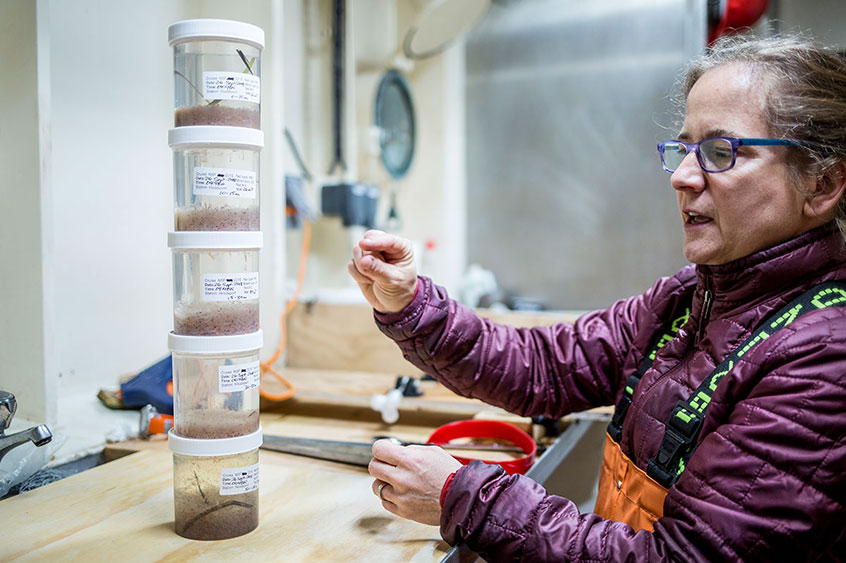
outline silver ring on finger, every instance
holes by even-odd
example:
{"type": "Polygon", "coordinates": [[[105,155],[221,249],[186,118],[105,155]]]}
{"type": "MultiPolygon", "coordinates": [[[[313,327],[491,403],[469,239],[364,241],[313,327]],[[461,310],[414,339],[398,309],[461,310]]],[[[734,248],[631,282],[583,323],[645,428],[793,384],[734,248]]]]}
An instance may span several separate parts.
{"type": "Polygon", "coordinates": [[[383,482],[378,485],[378,486],[376,490],[376,494],[382,501],[386,500],[382,497],[382,492],[387,483],[383,482]]]}

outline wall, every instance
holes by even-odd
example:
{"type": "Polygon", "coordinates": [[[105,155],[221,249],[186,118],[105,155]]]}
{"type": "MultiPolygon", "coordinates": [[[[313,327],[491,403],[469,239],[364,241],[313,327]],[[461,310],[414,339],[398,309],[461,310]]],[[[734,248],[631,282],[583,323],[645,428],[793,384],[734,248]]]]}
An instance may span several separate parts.
{"type": "Polygon", "coordinates": [[[810,32],[819,42],[837,47],[842,50],[846,47],[846,4],[841,0],[771,0],[768,18],[774,22],[777,28],[786,31],[799,29],[810,32]]]}
{"type": "Polygon", "coordinates": [[[33,2],[1,2],[0,7],[0,51],[16,55],[0,57],[0,74],[13,79],[4,80],[0,94],[0,169],[4,171],[0,183],[0,206],[5,211],[0,226],[0,262],[3,266],[0,288],[0,389],[14,393],[18,401],[18,417],[47,421],[48,405],[56,402],[45,376],[46,365],[50,360],[50,335],[46,333],[47,316],[51,315],[49,303],[44,301],[46,278],[50,278],[50,265],[45,263],[42,254],[42,206],[49,206],[49,169],[42,169],[42,161],[50,157],[50,129],[43,113],[49,102],[49,89],[38,90],[39,81],[49,80],[49,74],[40,71],[49,63],[49,43],[37,23],[42,6],[33,2]],[[45,185],[44,193],[38,188],[45,185]]]}
{"type": "MultiPolygon", "coordinates": [[[[344,130],[342,150],[347,168],[337,166],[330,172],[334,159],[332,90],[332,54],[334,1],[330,0],[301,0],[302,31],[299,37],[302,55],[302,103],[295,115],[301,116],[298,126],[292,127],[291,131],[298,144],[305,164],[314,179],[304,186],[313,211],[317,216],[313,229],[303,296],[310,297],[320,290],[349,287],[345,268],[354,235],[341,226],[340,219],[320,216],[320,190],[324,184],[355,180],[357,175],[355,124],[355,69],[353,39],[355,32],[350,25],[355,7],[348,1],[345,16],[347,27],[344,66],[344,130]]],[[[302,230],[288,232],[287,247],[288,295],[292,294],[302,246],[302,230]]],[[[353,233],[362,233],[361,229],[354,229],[353,233]]]]}
{"type": "Polygon", "coordinates": [[[669,275],[684,264],[681,225],[669,176],[661,169],[655,143],[674,135],[678,126],[669,94],[677,75],[689,57],[705,48],[704,3],[681,0],[641,1],[605,0],[593,3],[564,3],[550,0],[497,3],[467,40],[467,83],[468,251],[470,260],[493,271],[504,290],[537,301],[551,309],[588,309],[606,306],[618,298],[643,292],[661,275],[669,275]]]}
{"type": "MultiPolygon", "coordinates": [[[[552,309],[582,309],[603,306],[619,296],[642,292],[656,279],[685,264],[676,207],[667,176],[658,166],[654,145],[677,128],[669,95],[680,68],[704,46],[704,0],[605,0],[588,5],[547,0],[495,1],[486,19],[470,34],[466,51],[461,41],[441,55],[415,63],[398,56],[403,35],[426,2],[411,0],[358,0],[347,3],[346,145],[348,173],[327,177],[331,156],[330,0],[303,0],[306,68],[303,138],[308,161],[316,180],[308,192],[317,207],[320,184],[344,178],[372,182],[381,188],[384,205],[395,186],[404,226],[396,231],[418,243],[418,252],[428,240],[436,242],[436,252],[418,261],[424,272],[454,291],[470,261],[494,270],[505,289],[543,302],[552,309]],[[407,177],[392,182],[368,146],[368,129],[373,121],[373,98],[380,74],[389,67],[400,67],[409,82],[417,112],[417,152],[407,177]]],[[[341,227],[339,218],[321,217],[315,223],[304,298],[356,300],[359,294],[345,271],[351,247],[365,229],[341,227]]],[[[837,0],[771,0],[771,17],[782,17],[784,27],[807,27],[825,41],[838,44],[846,29],[841,23],[846,4],[837,0]]],[[[289,233],[287,271],[295,273],[300,250],[300,233],[289,233]]]]}
{"type": "MultiPolygon", "coordinates": [[[[440,54],[424,61],[412,62],[400,56],[402,38],[423,4],[414,0],[357,0],[347,2],[347,18],[344,123],[344,154],[348,170],[329,174],[332,161],[331,54],[331,24],[332,2],[325,0],[304,0],[304,82],[306,86],[303,110],[303,153],[315,180],[308,188],[311,202],[318,209],[321,185],[342,180],[359,180],[377,185],[381,190],[380,228],[385,228],[390,192],[395,187],[402,226],[392,231],[416,242],[421,255],[426,240],[435,242],[438,251],[420,257],[418,265],[423,273],[431,275],[448,287],[454,287],[465,269],[465,245],[464,98],[464,53],[460,42],[440,54]],[[388,68],[400,68],[408,82],[415,107],[417,132],[415,155],[407,175],[398,181],[392,180],[385,171],[371,142],[374,99],[379,80],[388,68]]],[[[343,228],[339,217],[318,217],[314,227],[303,299],[357,301],[362,299],[346,268],[353,245],[366,230],[360,227],[343,228]]],[[[301,232],[290,232],[287,245],[289,281],[296,271],[301,245],[301,232]]]]}
{"type": "Polygon", "coordinates": [[[49,2],[51,63],[51,119],[53,135],[52,172],[52,206],[44,216],[52,228],[51,239],[54,280],[54,332],[57,373],[48,373],[48,378],[57,378],[60,396],[96,392],[97,387],[114,387],[117,377],[134,372],[167,354],[166,335],[170,329],[171,291],[170,258],[165,235],[172,227],[172,190],[171,153],[166,141],[172,113],[172,52],[167,43],[167,25],[187,16],[184,3],[159,4],[152,9],[142,9],[130,3],[89,0],[74,2],[49,2]]]}
{"type": "MultiPolygon", "coordinates": [[[[669,95],[685,62],[704,48],[704,2],[684,0],[640,1],[603,0],[589,4],[567,3],[545,0],[497,3],[471,35],[468,44],[468,249],[470,260],[493,270],[505,290],[538,300],[553,309],[584,309],[605,306],[616,298],[642,292],[657,278],[683,265],[681,229],[668,175],[661,170],[654,145],[676,131],[669,95]]],[[[846,4],[840,0],[772,0],[766,17],[754,28],[764,35],[768,28],[808,31],[821,41],[843,48],[846,44],[846,4]]]]}

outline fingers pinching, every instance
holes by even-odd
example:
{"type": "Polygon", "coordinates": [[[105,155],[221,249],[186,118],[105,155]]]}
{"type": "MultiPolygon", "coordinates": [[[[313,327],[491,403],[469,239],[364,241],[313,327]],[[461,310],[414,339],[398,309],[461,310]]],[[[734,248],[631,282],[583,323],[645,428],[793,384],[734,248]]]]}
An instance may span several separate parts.
{"type": "Polygon", "coordinates": [[[378,238],[382,236],[387,234],[386,232],[381,230],[375,229],[369,229],[364,233],[363,238],[368,239],[378,238]]]}
{"type": "Polygon", "coordinates": [[[380,253],[368,250],[363,250],[359,244],[356,244],[353,248],[352,252],[353,256],[352,261],[360,273],[373,272],[379,268],[379,261],[384,259],[380,253]]]}
{"type": "Polygon", "coordinates": [[[379,231],[368,231],[358,244],[363,250],[370,251],[385,251],[390,253],[394,253],[405,249],[405,240],[395,235],[379,231]]]}
{"type": "Polygon", "coordinates": [[[370,284],[373,282],[361,273],[358,269],[353,259],[347,265],[348,272],[355,281],[359,283],[370,284]]]}

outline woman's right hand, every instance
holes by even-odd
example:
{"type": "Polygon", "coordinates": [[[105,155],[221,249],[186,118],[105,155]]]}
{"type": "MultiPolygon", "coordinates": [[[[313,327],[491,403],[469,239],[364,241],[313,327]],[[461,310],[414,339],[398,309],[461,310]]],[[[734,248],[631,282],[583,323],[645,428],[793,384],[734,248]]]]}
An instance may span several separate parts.
{"type": "Polygon", "coordinates": [[[412,245],[410,241],[382,231],[369,230],[353,248],[353,257],[348,266],[348,271],[358,284],[365,298],[373,308],[382,313],[393,313],[404,309],[414,298],[417,285],[417,278],[412,245]]]}
{"type": "Polygon", "coordinates": [[[415,445],[409,446],[401,446],[393,443],[389,440],[377,440],[372,445],[373,457],[368,466],[368,471],[375,479],[372,485],[372,490],[380,499],[384,508],[393,514],[425,524],[438,526],[440,522],[441,512],[440,499],[445,482],[450,474],[462,467],[461,463],[440,447],[415,445]]]}

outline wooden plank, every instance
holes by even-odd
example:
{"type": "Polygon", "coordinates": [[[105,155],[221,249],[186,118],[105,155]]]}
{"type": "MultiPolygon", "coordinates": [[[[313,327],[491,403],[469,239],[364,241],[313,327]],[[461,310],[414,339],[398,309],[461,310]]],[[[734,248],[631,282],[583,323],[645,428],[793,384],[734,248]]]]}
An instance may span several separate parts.
{"type": "MultiPolygon", "coordinates": [[[[335,370],[366,371],[419,376],[420,370],[405,360],[395,343],[382,334],[376,326],[371,307],[365,304],[331,304],[317,303],[298,303],[287,317],[288,336],[286,365],[290,367],[335,370]]],[[[520,327],[545,326],[558,322],[571,322],[577,318],[579,313],[566,311],[529,313],[514,311],[499,311],[480,309],[479,314],[496,322],[520,327]]]]}
{"type": "MultiPolygon", "coordinates": [[[[380,421],[380,414],[370,408],[370,403],[372,395],[383,394],[394,388],[397,375],[388,373],[292,368],[281,368],[282,374],[297,388],[293,398],[279,403],[263,401],[261,407],[262,412],[276,412],[344,419],[380,421]]],[[[519,417],[475,399],[469,399],[457,395],[436,381],[418,381],[423,396],[417,397],[404,397],[399,406],[400,422],[404,423],[434,427],[457,420],[479,417],[513,418],[514,424],[525,425],[529,419],[519,417]]],[[[265,376],[263,384],[270,392],[278,392],[283,388],[265,376]]]]}
{"type": "Polygon", "coordinates": [[[0,521],[14,524],[7,541],[0,543],[0,561],[38,561],[119,559],[124,562],[201,560],[206,561],[276,560],[311,561],[439,561],[449,549],[436,528],[405,520],[386,512],[369,489],[372,481],[365,469],[260,451],[260,525],[255,531],[241,537],[220,541],[190,541],[173,533],[172,458],[168,452],[152,451],[139,452],[23,494],[0,502],[0,521]]]}
{"type": "Polygon", "coordinates": [[[286,365],[291,367],[362,372],[367,371],[419,376],[421,371],[406,361],[395,344],[378,330],[373,319],[372,309],[368,305],[315,303],[296,305],[287,318],[288,343],[286,365]]]}

